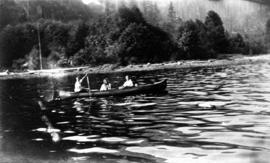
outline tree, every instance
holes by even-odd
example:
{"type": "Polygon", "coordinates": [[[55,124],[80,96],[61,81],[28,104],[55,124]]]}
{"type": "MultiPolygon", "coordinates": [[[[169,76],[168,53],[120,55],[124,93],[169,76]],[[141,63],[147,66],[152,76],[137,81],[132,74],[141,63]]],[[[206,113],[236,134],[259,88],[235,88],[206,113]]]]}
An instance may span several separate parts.
{"type": "Polygon", "coordinates": [[[18,6],[14,0],[1,0],[0,3],[0,31],[7,25],[14,25],[18,23],[21,23],[26,21],[26,13],[19,5],[18,6]]]}
{"type": "Polygon", "coordinates": [[[173,4],[171,1],[169,5],[168,12],[167,20],[168,21],[164,22],[163,27],[164,30],[173,36],[174,39],[176,39],[175,37],[177,34],[177,28],[182,25],[182,20],[181,18],[177,18],[175,10],[173,6],[173,4]]]}
{"type": "Polygon", "coordinates": [[[105,2],[105,15],[108,16],[113,14],[116,10],[115,6],[114,5],[114,4],[109,1],[105,1],[104,4],[105,2]]]}
{"type": "Polygon", "coordinates": [[[169,23],[174,24],[175,24],[176,19],[177,19],[175,10],[174,9],[173,4],[174,3],[170,2],[168,10],[168,17],[169,23]]]}
{"type": "Polygon", "coordinates": [[[129,24],[134,23],[142,23],[142,24],[146,23],[146,22],[141,12],[138,7],[134,6],[131,8],[130,9],[124,6],[120,8],[119,11],[120,25],[119,23],[120,27],[120,28],[124,28],[128,26],[129,24]]]}
{"type": "Polygon", "coordinates": [[[116,44],[114,44],[118,51],[120,61],[123,65],[135,63],[159,62],[168,60],[170,57],[171,51],[174,50],[173,44],[168,35],[160,29],[147,24],[142,24],[132,23],[123,31],[116,44]]]}
{"type": "Polygon", "coordinates": [[[158,26],[160,25],[161,18],[161,14],[156,2],[154,4],[152,1],[146,0],[148,1],[143,1],[143,12],[144,16],[147,21],[148,22],[153,25],[158,26]]]}
{"type": "Polygon", "coordinates": [[[241,35],[238,33],[229,37],[229,47],[228,51],[231,53],[237,53],[242,54],[246,53],[247,47],[245,42],[242,36],[243,35],[241,35]]]}
{"type": "Polygon", "coordinates": [[[37,40],[36,33],[37,32],[36,27],[31,24],[22,24],[14,26],[9,26],[9,25],[4,28],[0,34],[0,52],[3,58],[1,59],[4,66],[11,66],[13,61],[13,60],[17,59],[22,58],[28,53],[31,51],[33,46],[37,44],[37,40]]]}
{"type": "Polygon", "coordinates": [[[206,43],[209,49],[211,49],[216,53],[225,53],[228,46],[228,41],[225,34],[225,30],[223,26],[223,23],[220,17],[217,13],[213,11],[209,11],[205,20],[206,33],[208,40],[206,43]]]}
{"type": "Polygon", "coordinates": [[[267,47],[270,47],[270,19],[268,19],[266,23],[266,31],[265,40],[267,47]]]}
{"type": "Polygon", "coordinates": [[[178,47],[181,48],[186,55],[185,59],[186,58],[188,59],[192,59],[196,58],[196,54],[198,53],[199,47],[199,36],[196,24],[194,21],[190,20],[186,22],[185,22],[183,26],[178,29],[179,33],[177,39],[178,47]]]}
{"type": "Polygon", "coordinates": [[[89,32],[89,27],[85,22],[81,21],[74,23],[72,23],[72,27],[70,28],[69,33],[67,45],[67,49],[66,52],[68,57],[69,57],[73,55],[85,47],[85,39],[89,32]]]}

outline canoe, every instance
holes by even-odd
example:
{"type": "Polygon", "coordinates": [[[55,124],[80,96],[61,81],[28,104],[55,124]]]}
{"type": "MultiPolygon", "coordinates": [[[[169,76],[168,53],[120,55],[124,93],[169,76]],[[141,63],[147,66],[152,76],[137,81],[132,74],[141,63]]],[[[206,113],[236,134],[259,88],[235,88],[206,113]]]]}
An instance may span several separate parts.
{"type": "Polygon", "coordinates": [[[85,97],[100,97],[119,96],[127,96],[141,94],[153,93],[157,93],[164,92],[167,86],[167,79],[151,84],[142,85],[135,87],[128,88],[122,89],[114,89],[107,91],[99,91],[81,92],[78,93],[74,92],[60,91],[58,92],[59,98],[63,100],[66,99],[78,98],[85,97]]]}

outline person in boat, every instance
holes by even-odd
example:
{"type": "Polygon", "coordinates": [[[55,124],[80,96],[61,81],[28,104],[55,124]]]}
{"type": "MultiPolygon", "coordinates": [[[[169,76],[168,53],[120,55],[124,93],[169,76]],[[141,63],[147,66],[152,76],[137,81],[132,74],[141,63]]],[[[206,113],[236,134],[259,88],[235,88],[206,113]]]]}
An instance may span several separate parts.
{"type": "Polygon", "coordinates": [[[135,77],[134,79],[133,77],[132,82],[133,80],[133,85],[134,87],[138,87],[139,84],[138,83],[135,77]]]}
{"type": "Polygon", "coordinates": [[[121,87],[118,88],[120,89],[129,88],[130,87],[134,87],[134,83],[133,82],[129,77],[127,74],[125,77],[126,81],[124,83],[121,87]]]}
{"type": "Polygon", "coordinates": [[[111,90],[111,85],[106,78],[105,80],[104,78],[103,83],[101,86],[100,91],[106,91],[111,90]]]}
{"type": "Polygon", "coordinates": [[[74,85],[74,92],[81,92],[87,89],[85,88],[83,88],[82,85],[83,80],[87,75],[87,74],[82,78],[80,80],[79,76],[76,77],[76,81],[74,85]]]}

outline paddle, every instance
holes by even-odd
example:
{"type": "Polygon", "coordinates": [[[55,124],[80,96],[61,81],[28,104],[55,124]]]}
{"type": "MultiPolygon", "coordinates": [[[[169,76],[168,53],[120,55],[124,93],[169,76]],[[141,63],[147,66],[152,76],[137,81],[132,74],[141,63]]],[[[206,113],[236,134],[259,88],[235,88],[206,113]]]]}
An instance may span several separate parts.
{"type": "Polygon", "coordinates": [[[82,79],[81,77],[81,81],[86,77],[88,77],[87,74],[88,76],[87,72],[83,77],[82,79]]]}
{"type": "Polygon", "coordinates": [[[61,139],[61,137],[59,133],[60,132],[62,131],[58,129],[53,127],[53,126],[49,119],[45,114],[44,111],[48,110],[47,109],[46,107],[41,100],[38,100],[37,103],[39,105],[40,109],[42,112],[41,119],[45,124],[47,126],[47,130],[46,132],[50,134],[52,138],[52,141],[55,142],[55,143],[60,141],[61,139]]]}
{"type": "MultiPolygon", "coordinates": [[[[91,94],[90,90],[90,86],[89,77],[87,76],[88,89],[89,97],[90,98],[91,98],[90,94],[91,94]]],[[[89,111],[91,108],[91,102],[89,100],[90,105],[89,103],[89,108],[87,112],[89,113],[89,111]]]]}

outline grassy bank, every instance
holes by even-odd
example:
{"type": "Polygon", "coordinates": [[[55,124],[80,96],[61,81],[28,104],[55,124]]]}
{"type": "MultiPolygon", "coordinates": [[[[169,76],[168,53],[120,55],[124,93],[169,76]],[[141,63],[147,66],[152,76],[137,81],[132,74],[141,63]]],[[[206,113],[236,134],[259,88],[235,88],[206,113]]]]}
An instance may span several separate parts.
{"type": "Polygon", "coordinates": [[[223,67],[227,66],[247,64],[260,63],[270,62],[270,54],[266,54],[268,55],[250,56],[251,57],[245,56],[240,56],[242,55],[231,57],[224,59],[198,60],[184,60],[176,62],[171,62],[151,64],[152,63],[134,65],[122,66],[118,66],[111,64],[107,64],[94,67],[86,66],[82,67],[64,68],[45,70],[36,70],[24,72],[14,73],[12,72],[0,74],[0,79],[26,78],[49,77],[55,78],[70,75],[76,75],[88,73],[90,74],[111,73],[124,73],[140,71],[148,71],[172,69],[200,68],[213,67],[223,67]]]}

